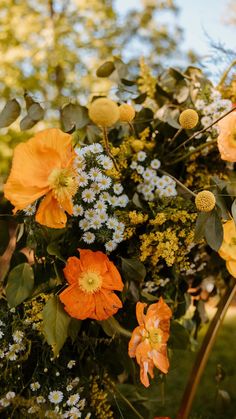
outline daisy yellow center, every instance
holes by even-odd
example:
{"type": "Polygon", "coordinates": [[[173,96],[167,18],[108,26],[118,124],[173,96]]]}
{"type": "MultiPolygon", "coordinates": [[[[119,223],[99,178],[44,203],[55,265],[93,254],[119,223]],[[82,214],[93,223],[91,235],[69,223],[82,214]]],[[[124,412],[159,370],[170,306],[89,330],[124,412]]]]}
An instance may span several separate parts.
{"type": "Polygon", "coordinates": [[[82,290],[83,291],[89,293],[94,293],[98,291],[101,288],[102,284],[102,279],[101,275],[97,272],[93,271],[86,271],[79,277],[78,282],[79,285],[82,290]]]}
{"type": "Polygon", "coordinates": [[[52,190],[53,194],[58,201],[62,201],[69,198],[70,197],[74,196],[77,190],[78,186],[78,182],[75,176],[75,174],[71,168],[57,168],[53,169],[48,178],[49,185],[51,190],[52,190]]]}

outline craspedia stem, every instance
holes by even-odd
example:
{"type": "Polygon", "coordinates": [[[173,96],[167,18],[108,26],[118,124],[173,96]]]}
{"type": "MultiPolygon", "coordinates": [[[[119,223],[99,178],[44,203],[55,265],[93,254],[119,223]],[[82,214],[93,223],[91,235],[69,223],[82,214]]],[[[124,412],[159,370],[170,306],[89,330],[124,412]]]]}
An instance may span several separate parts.
{"type": "Polygon", "coordinates": [[[110,150],[109,143],[108,135],[107,133],[107,129],[106,127],[102,127],[103,138],[105,145],[106,151],[108,155],[111,159],[113,163],[116,170],[119,171],[119,169],[113,155],[112,154],[110,150]]]}

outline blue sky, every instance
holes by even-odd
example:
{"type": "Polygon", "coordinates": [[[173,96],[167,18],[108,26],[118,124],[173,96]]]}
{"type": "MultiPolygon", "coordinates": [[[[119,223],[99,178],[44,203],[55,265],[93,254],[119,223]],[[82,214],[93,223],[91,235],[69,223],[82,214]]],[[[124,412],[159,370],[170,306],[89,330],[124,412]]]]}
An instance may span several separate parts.
{"type": "MultiPolygon", "coordinates": [[[[210,63],[209,62],[214,55],[211,47],[209,38],[213,40],[216,43],[221,43],[226,48],[236,51],[236,27],[231,25],[224,24],[224,20],[226,21],[228,11],[227,6],[231,0],[176,0],[176,3],[180,10],[178,17],[178,22],[184,31],[184,39],[181,45],[185,50],[192,49],[202,56],[202,60],[201,61],[209,70],[214,72],[214,64],[210,63]]],[[[141,0],[117,0],[117,8],[122,11],[128,10],[129,8],[136,7],[141,4],[141,0]]]]}

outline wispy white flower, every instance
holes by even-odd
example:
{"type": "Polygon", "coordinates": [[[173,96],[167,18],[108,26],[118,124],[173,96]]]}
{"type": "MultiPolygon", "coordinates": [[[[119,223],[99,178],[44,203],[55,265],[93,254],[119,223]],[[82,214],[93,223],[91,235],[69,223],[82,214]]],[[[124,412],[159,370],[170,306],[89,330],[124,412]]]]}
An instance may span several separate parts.
{"type": "Polygon", "coordinates": [[[92,184],[91,182],[90,188],[92,188],[96,194],[100,193],[101,189],[100,185],[98,184],[100,183],[94,182],[92,184]]]}
{"type": "Polygon", "coordinates": [[[0,338],[1,340],[4,335],[4,332],[0,330],[0,338]]]}
{"type": "Polygon", "coordinates": [[[68,386],[67,384],[66,390],[69,392],[73,390],[73,387],[70,383],[68,386]]]}
{"type": "Polygon", "coordinates": [[[105,200],[99,200],[99,202],[98,200],[94,206],[95,209],[99,211],[106,211],[107,207],[107,204],[103,201],[105,200]]]}
{"type": "Polygon", "coordinates": [[[117,245],[118,244],[111,240],[109,241],[105,244],[105,246],[106,250],[110,252],[116,249],[117,245]]]}
{"type": "Polygon", "coordinates": [[[40,404],[41,404],[46,402],[46,399],[42,396],[38,396],[36,399],[37,403],[40,404]]]}
{"type": "Polygon", "coordinates": [[[142,175],[143,177],[146,181],[150,181],[152,178],[156,176],[156,172],[152,169],[147,168],[142,175]]]}
{"type": "Polygon", "coordinates": [[[114,217],[109,217],[106,223],[107,227],[110,229],[116,229],[119,223],[117,219],[114,217]]]}
{"type": "Polygon", "coordinates": [[[29,216],[34,215],[36,211],[36,204],[34,203],[29,205],[24,209],[25,214],[29,216]]]}
{"type": "Polygon", "coordinates": [[[120,195],[123,191],[123,186],[121,184],[117,183],[115,184],[114,184],[113,188],[114,192],[116,195],[120,195]]]}
{"type": "Polygon", "coordinates": [[[39,382],[37,381],[30,384],[31,391],[32,390],[33,391],[37,391],[41,386],[39,382]]]}
{"type": "Polygon", "coordinates": [[[84,241],[85,242],[88,244],[90,244],[94,242],[95,240],[95,235],[91,232],[85,232],[82,237],[82,238],[84,241]]]}
{"type": "Polygon", "coordinates": [[[95,209],[91,208],[87,210],[86,210],[84,214],[84,216],[87,220],[91,220],[96,214],[96,213],[95,209]]]}
{"type": "Polygon", "coordinates": [[[137,165],[136,170],[138,174],[143,174],[145,169],[144,168],[143,166],[139,165],[137,165]]]}
{"type": "Polygon", "coordinates": [[[19,330],[17,330],[13,333],[12,338],[13,336],[13,341],[19,343],[21,343],[24,337],[24,332],[19,330]]]}
{"type": "Polygon", "coordinates": [[[141,162],[142,162],[146,159],[147,155],[144,151],[139,151],[137,154],[137,160],[141,162]]]}
{"type": "Polygon", "coordinates": [[[159,169],[161,165],[161,163],[158,159],[154,159],[150,162],[152,163],[150,164],[153,169],[159,169]]]}
{"type": "Polygon", "coordinates": [[[70,369],[71,369],[76,365],[76,361],[74,360],[70,360],[67,364],[67,368],[70,369]]]}
{"type": "Polygon", "coordinates": [[[63,400],[63,393],[60,391],[50,391],[49,396],[48,394],[48,398],[51,403],[58,404],[63,400]]]}
{"type": "Polygon", "coordinates": [[[5,397],[7,400],[11,400],[11,399],[15,398],[16,394],[14,393],[16,392],[10,391],[5,395],[5,397]]]}
{"type": "Polygon", "coordinates": [[[102,225],[102,223],[103,223],[99,217],[99,215],[98,217],[97,215],[93,217],[90,221],[90,227],[96,230],[100,229],[102,225]]]}
{"type": "Polygon", "coordinates": [[[85,231],[89,229],[90,227],[90,222],[86,219],[82,219],[81,221],[80,219],[79,226],[80,228],[85,231]]]}
{"type": "Polygon", "coordinates": [[[118,222],[118,223],[116,227],[116,231],[122,233],[124,232],[125,228],[125,224],[121,222],[118,222]]]}
{"type": "Polygon", "coordinates": [[[119,197],[118,197],[114,195],[115,196],[110,196],[109,199],[109,204],[115,207],[116,206],[118,205],[118,201],[119,197]]]}
{"type": "Polygon", "coordinates": [[[135,170],[136,169],[138,165],[137,161],[133,160],[130,166],[131,169],[135,170]]]}
{"type": "Polygon", "coordinates": [[[118,198],[117,203],[118,206],[124,208],[122,207],[126,207],[127,203],[128,205],[129,200],[128,196],[126,194],[122,194],[124,195],[120,195],[118,198]]]}
{"type": "Polygon", "coordinates": [[[76,216],[82,216],[84,212],[84,210],[82,206],[81,205],[77,205],[77,204],[73,206],[73,215],[76,216]]]}
{"type": "Polygon", "coordinates": [[[110,194],[108,192],[104,192],[99,196],[99,200],[102,200],[106,202],[109,202],[110,198],[110,194]]]}

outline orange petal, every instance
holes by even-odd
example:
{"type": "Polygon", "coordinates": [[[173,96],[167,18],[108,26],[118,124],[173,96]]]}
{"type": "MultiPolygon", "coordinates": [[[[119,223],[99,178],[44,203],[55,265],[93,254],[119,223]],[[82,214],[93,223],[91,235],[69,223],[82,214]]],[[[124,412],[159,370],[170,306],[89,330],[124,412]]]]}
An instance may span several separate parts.
{"type": "Polygon", "coordinates": [[[137,320],[140,326],[144,325],[146,315],[145,317],[144,313],[144,309],[146,308],[147,304],[145,303],[137,302],[136,307],[136,314],[137,320]]]}
{"type": "Polygon", "coordinates": [[[66,214],[65,213],[63,209],[61,209],[57,201],[53,196],[51,192],[49,192],[46,196],[41,202],[37,211],[36,216],[36,221],[41,224],[51,228],[64,228],[66,224],[67,220],[66,214]]]}
{"type": "MultiPolygon", "coordinates": [[[[42,131],[36,134],[34,138],[37,139],[37,142],[40,143],[40,147],[55,150],[58,154],[60,158],[61,166],[66,168],[70,164],[72,159],[75,155],[75,153],[72,148],[72,136],[63,132],[59,129],[55,128],[51,128],[42,131]]],[[[55,168],[55,163],[54,166],[55,168]]]]}
{"type": "Polygon", "coordinates": [[[95,302],[95,313],[93,318],[97,320],[104,320],[108,318],[114,314],[118,311],[118,309],[122,307],[122,304],[118,297],[113,293],[111,292],[107,292],[103,290],[101,290],[101,291],[94,294],[95,302]]]}
{"type": "Polygon", "coordinates": [[[149,307],[147,311],[146,317],[146,321],[151,318],[154,317],[155,317],[159,320],[163,320],[171,318],[172,314],[171,310],[161,297],[158,303],[152,304],[149,307]]]}
{"type": "Polygon", "coordinates": [[[75,284],[73,284],[65,289],[59,296],[61,302],[65,305],[65,309],[69,315],[78,319],[83,320],[91,317],[91,315],[94,311],[94,300],[93,295],[84,293],[80,291],[79,287],[75,284]]]}
{"type": "Polygon", "coordinates": [[[107,266],[106,261],[107,263],[108,258],[103,252],[99,251],[94,252],[90,250],[86,249],[78,249],[80,254],[80,259],[84,270],[86,271],[90,270],[95,271],[103,275],[103,274],[107,272],[107,266]]]}
{"type": "Polygon", "coordinates": [[[235,278],[236,278],[236,260],[230,260],[226,262],[226,266],[230,274],[235,278]]]}
{"type": "Polygon", "coordinates": [[[166,345],[163,345],[163,347],[162,352],[158,351],[154,349],[151,351],[153,361],[156,368],[157,368],[162,372],[166,374],[168,372],[169,366],[169,361],[167,357],[166,349],[166,345]]]}
{"type": "Polygon", "coordinates": [[[74,283],[78,283],[78,280],[83,271],[81,264],[81,262],[79,258],[73,256],[68,258],[66,266],[63,271],[68,283],[72,284],[74,283]]]}
{"type": "Polygon", "coordinates": [[[143,327],[139,326],[138,326],[133,330],[131,338],[129,342],[128,349],[128,353],[131,358],[133,358],[136,356],[136,352],[137,346],[141,343],[142,339],[142,333],[141,333],[144,329],[143,327]]]}
{"type": "Polygon", "coordinates": [[[154,378],[153,367],[154,367],[152,361],[148,359],[145,359],[141,361],[140,368],[140,380],[145,387],[149,387],[150,384],[148,376],[148,372],[150,374],[152,378],[154,378]]]}
{"type": "Polygon", "coordinates": [[[107,262],[108,273],[107,271],[104,275],[103,273],[103,287],[107,289],[122,291],[124,286],[119,272],[113,263],[109,261],[110,262],[107,262]]]}
{"type": "Polygon", "coordinates": [[[22,184],[19,180],[16,180],[11,177],[9,177],[6,184],[4,186],[4,195],[15,207],[14,212],[21,210],[25,208],[44,195],[49,191],[49,187],[42,188],[35,186],[30,186],[26,184],[22,184]]]}

